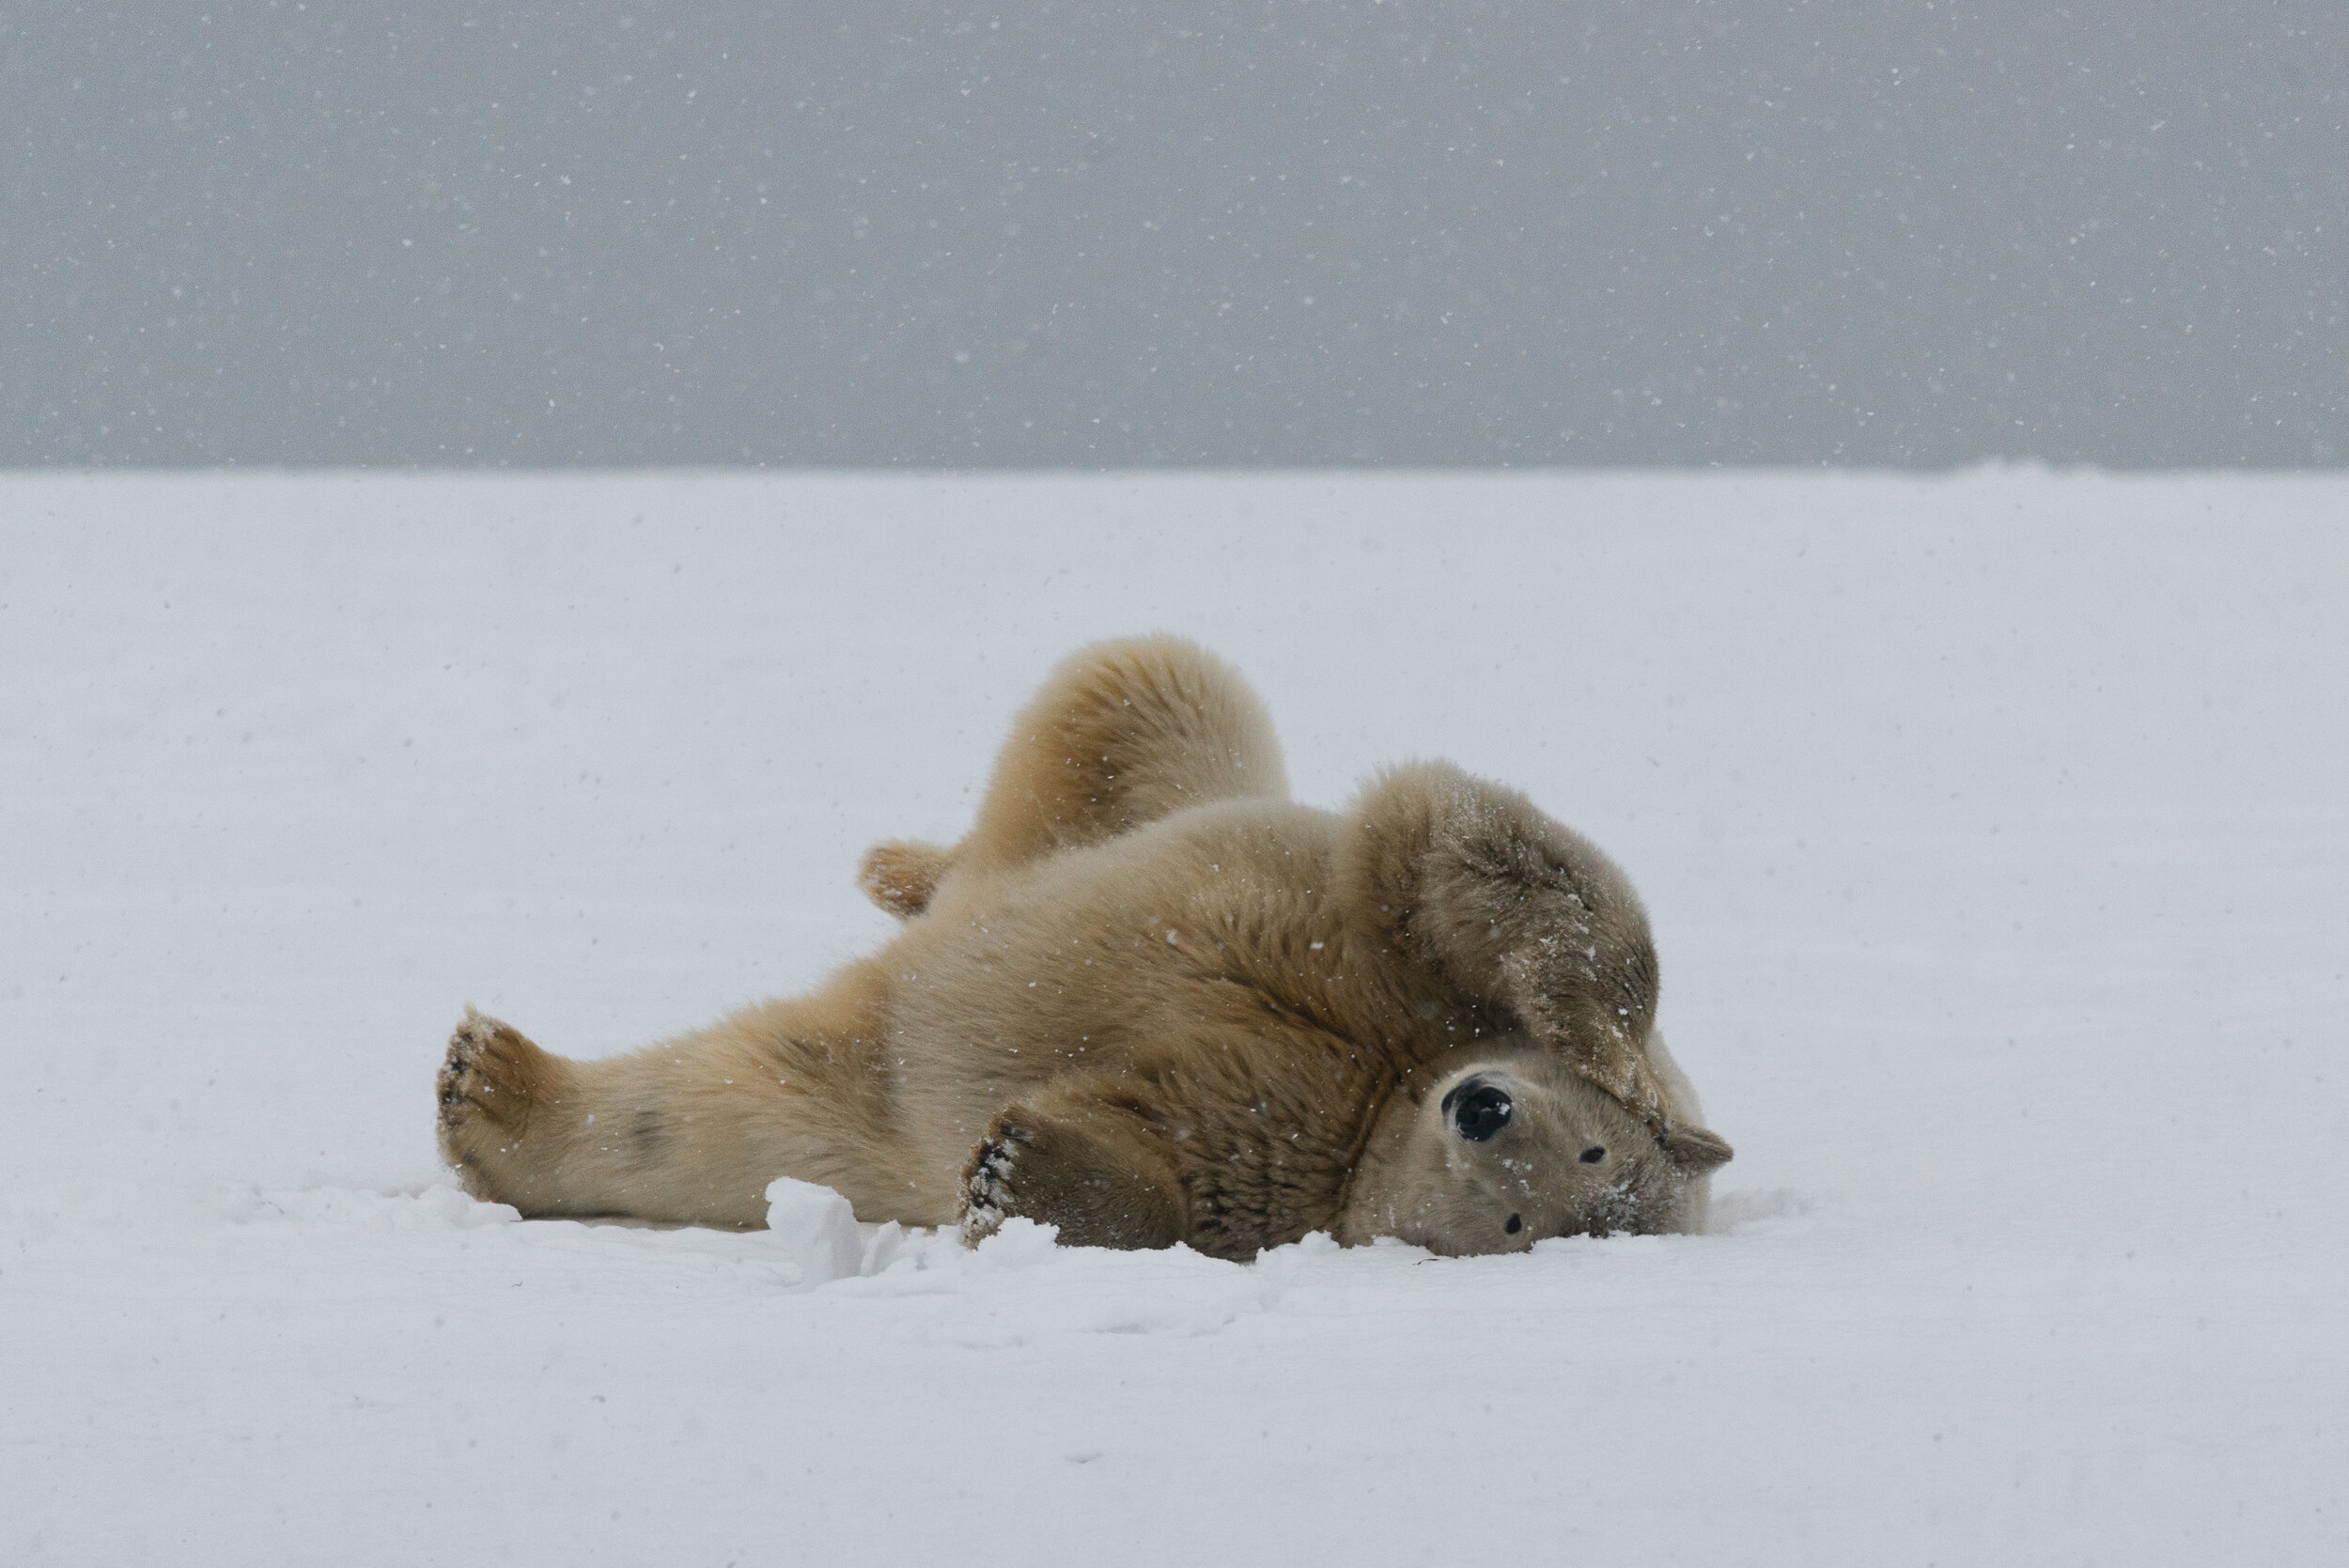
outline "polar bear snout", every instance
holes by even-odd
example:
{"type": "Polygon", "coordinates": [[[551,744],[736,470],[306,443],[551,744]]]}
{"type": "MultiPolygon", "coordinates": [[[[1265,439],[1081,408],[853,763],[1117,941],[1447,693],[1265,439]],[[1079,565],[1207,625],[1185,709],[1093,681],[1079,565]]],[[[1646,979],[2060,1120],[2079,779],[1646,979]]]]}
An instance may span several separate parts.
{"type": "Polygon", "coordinates": [[[1728,1157],[1728,1146],[1703,1127],[1654,1127],[1537,1044],[1521,1040],[1480,1051],[1417,1096],[1400,1094],[1383,1110],[1348,1197],[1341,1240],[1393,1235],[1451,1256],[1522,1250],[1551,1237],[1682,1231],[1702,1225],[1705,1172],[1728,1157]]]}

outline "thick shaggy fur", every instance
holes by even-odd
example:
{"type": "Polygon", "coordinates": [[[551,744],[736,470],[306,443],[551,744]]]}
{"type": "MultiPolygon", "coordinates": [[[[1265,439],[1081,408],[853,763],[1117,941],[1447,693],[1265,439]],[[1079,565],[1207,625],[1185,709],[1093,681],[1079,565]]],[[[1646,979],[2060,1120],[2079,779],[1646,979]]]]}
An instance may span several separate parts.
{"type": "Polygon", "coordinates": [[[894,941],[804,997],[757,1005],[715,1026],[615,1060],[579,1063],[548,1054],[503,1024],[470,1014],[452,1041],[441,1082],[442,1148],[474,1192],[539,1214],[610,1214],[746,1227],[763,1221],[765,1186],[780,1173],[835,1187],[866,1219],[962,1225],[973,1239],[1015,1213],[1058,1223],[1065,1243],[1192,1247],[1237,1258],[1323,1228],[1350,1242],[1395,1233],[1447,1251],[1501,1251],[1572,1230],[1683,1228],[1702,1221],[1703,1172],[1728,1157],[1653,1032],[1658,971],[1644,915],[1626,880],[1595,847],[1511,792],[1435,762],[1389,769],[1343,815],[1290,803],[1269,719],[1237,672],[1191,644],[1159,636],[1097,645],[1066,660],[1015,722],[971,834],[952,847],[895,842],[868,853],[860,877],[867,894],[906,920],[894,941]],[[1447,1121],[1440,1089],[1480,1071],[1520,1110],[1499,1133],[1471,1141],[1447,1121]]]}

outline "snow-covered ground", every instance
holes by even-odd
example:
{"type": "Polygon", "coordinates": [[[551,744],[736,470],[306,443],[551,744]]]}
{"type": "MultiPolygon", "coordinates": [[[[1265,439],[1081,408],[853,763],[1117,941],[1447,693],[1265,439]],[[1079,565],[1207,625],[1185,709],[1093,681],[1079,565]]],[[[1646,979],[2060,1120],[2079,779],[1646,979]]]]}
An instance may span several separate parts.
{"type": "Polygon", "coordinates": [[[2349,1561],[2349,480],[2108,477],[1997,472],[1930,481],[1827,476],[1110,479],[7,477],[0,493],[0,1560],[25,1564],[1661,1562],[2188,1564],[2349,1561]],[[432,1153],[432,1073],[467,1000],[574,1055],[611,1052],[807,981],[885,934],[850,876],[871,840],[959,831],[1003,721],[1054,658],[1090,638],[1159,627],[1194,634],[1249,671],[1280,722],[1299,796],[1334,804],[1378,762],[1436,753],[1519,786],[1610,849],[1646,894],[1665,961],[1664,1026],[1736,1155],[1709,1236],[1545,1243],[1528,1257],[1459,1261],[1305,1243],[1242,1267],[1198,1258],[876,1237],[870,1275],[811,1287],[782,1236],[526,1222],[458,1195],[432,1153]]]}

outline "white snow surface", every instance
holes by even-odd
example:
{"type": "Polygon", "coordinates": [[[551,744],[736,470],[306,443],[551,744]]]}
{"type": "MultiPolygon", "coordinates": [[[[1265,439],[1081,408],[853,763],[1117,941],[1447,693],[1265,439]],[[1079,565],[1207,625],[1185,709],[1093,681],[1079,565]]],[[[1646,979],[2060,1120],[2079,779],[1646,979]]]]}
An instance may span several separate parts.
{"type": "Polygon", "coordinates": [[[18,1564],[1156,1563],[2305,1563],[2347,1561],[2349,1135],[2349,480],[1987,472],[1936,478],[1769,474],[1479,477],[9,476],[0,498],[0,1560],[18,1564]],[[1437,754],[1518,787],[1610,849],[1647,898],[1664,959],[1664,1029],[1736,1153],[1706,1236],[1545,1242],[1527,1256],[1455,1261],[1313,1238],[1251,1264],[1061,1249],[1022,1222],[969,1253],[948,1236],[840,1228],[817,1194],[788,1194],[794,1229],[752,1234],[527,1220],[455,1189],[432,1147],[433,1071],[468,1001],[572,1055],[612,1053],[801,986],[886,936],[852,878],[869,842],[960,831],[1005,721],[1056,658],[1087,640],[1156,628],[1193,634],[1249,672],[1281,725],[1299,797],[1335,805],[1379,763],[1437,754]]]}

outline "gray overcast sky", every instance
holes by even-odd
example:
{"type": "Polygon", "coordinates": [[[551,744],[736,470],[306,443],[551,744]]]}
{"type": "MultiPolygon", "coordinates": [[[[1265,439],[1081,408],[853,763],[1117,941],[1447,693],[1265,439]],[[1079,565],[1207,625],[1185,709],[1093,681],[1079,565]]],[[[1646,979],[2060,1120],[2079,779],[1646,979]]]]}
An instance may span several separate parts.
{"type": "Polygon", "coordinates": [[[40,5],[1,11],[0,463],[1075,465],[1949,463],[2006,457],[2147,466],[2349,462],[2349,4],[1698,3],[733,6],[708,3],[40,5]]]}

